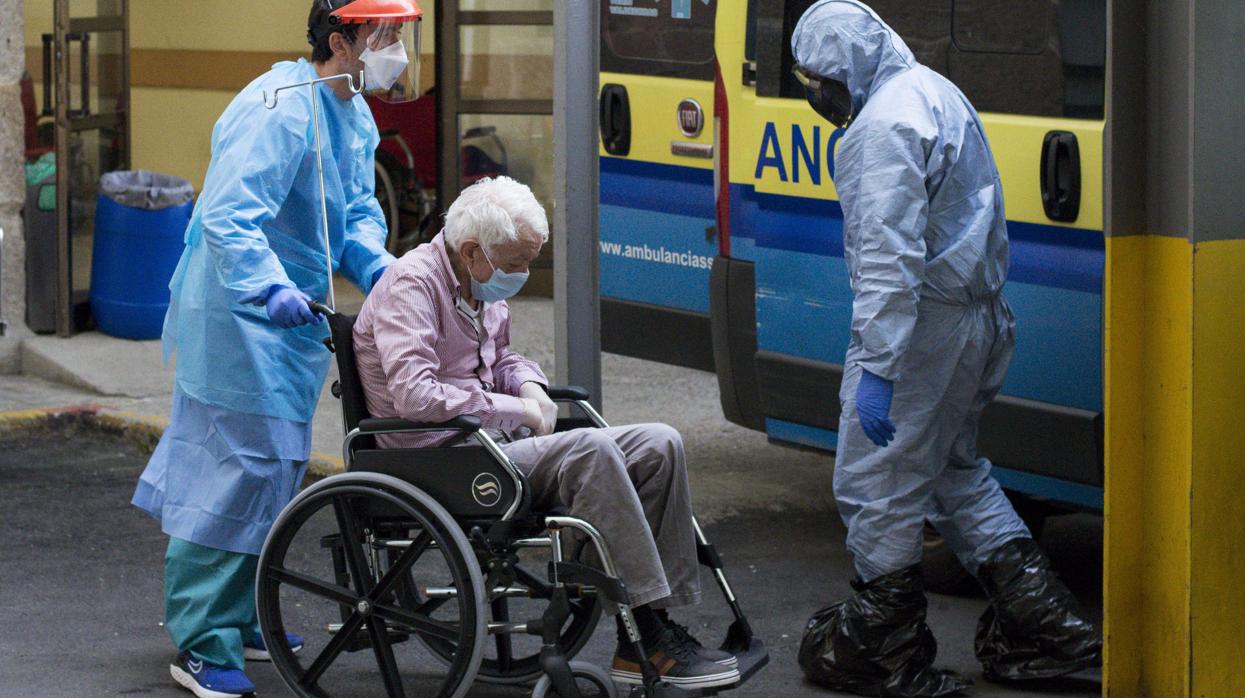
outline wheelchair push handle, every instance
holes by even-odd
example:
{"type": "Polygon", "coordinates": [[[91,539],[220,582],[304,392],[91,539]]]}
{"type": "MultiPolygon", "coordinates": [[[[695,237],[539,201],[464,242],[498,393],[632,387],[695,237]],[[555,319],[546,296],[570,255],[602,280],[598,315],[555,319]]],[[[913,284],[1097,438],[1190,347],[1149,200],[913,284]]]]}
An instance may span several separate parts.
{"type": "Polygon", "coordinates": [[[311,300],[313,301],[308,301],[308,305],[313,313],[327,317],[334,315],[335,313],[333,309],[326,305],[317,301],[311,300]]]}

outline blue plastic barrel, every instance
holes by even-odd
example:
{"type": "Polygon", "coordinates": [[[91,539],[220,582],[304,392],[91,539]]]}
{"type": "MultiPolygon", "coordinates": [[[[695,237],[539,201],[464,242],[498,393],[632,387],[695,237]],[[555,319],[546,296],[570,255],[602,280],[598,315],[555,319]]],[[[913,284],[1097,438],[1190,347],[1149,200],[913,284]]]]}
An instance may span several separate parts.
{"type": "Polygon", "coordinates": [[[96,211],[90,295],[90,306],[98,328],[106,334],[129,339],[154,339],[160,337],[170,298],[169,283],[184,248],[184,235],[193,207],[193,201],[154,210],[117,203],[104,192],[99,197],[96,211]]]}

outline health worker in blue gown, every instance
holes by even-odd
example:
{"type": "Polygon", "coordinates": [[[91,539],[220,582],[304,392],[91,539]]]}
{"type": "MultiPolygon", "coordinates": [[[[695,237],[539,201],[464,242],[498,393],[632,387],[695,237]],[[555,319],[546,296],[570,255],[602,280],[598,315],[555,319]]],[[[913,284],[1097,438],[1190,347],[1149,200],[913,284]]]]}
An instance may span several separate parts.
{"type": "MultiPolygon", "coordinates": [[[[279,88],[342,74],[363,75],[369,92],[396,101],[417,96],[417,32],[421,12],[415,0],[314,0],[307,30],[312,59],[277,63],[236,96],[213,128],[211,163],[185,237],[185,249],[170,285],[171,300],[164,328],[165,356],[177,355],[171,420],[139,482],[132,503],[156,518],[170,539],[165,561],[166,627],[180,654],[169,669],[177,682],[199,696],[244,696],[255,689],[243,670],[245,660],[269,658],[257,625],[254,594],[257,557],[274,520],[298,490],[310,456],[311,422],[331,358],[322,344],[328,324],[310,310],[309,301],[326,299],[329,287],[328,263],[366,293],[395,259],[386,251],[387,227],[374,193],[374,153],[380,138],[366,100],[343,78],[280,91],[274,108],[267,108],[279,88]],[[312,99],[318,115],[328,240],[325,235],[312,99]]],[[[301,637],[284,639],[297,651],[301,637]]]]}

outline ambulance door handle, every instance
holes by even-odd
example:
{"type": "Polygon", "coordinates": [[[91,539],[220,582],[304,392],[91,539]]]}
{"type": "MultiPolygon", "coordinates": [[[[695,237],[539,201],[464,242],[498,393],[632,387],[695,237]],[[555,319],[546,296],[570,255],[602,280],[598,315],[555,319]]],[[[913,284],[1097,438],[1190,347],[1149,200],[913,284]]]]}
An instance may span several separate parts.
{"type": "Polygon", "coordinates": [[[602,87],[600,99],[600,126],[602,145],[609,155],[625,156],[629,153],[631,137],[631,122],[628,96],[625,86],[617,84],[607,84],[602,87]]]}
{"type": "Polygon", "coordinates": [[[1046,216],[1055,221],[1072,222],[1078,219],[1081,190],[1081,172],[1078,141],[1074,133],[1066,131],[1051,131],[1046,134],[1043,145],[1040,179],[1042,200],[1046,216]]]}

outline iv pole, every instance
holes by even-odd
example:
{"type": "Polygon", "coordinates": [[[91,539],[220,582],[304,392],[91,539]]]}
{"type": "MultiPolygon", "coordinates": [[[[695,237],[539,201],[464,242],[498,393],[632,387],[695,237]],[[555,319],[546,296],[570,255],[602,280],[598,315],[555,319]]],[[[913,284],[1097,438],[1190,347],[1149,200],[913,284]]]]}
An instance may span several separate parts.
{"type": "Polygon", "coordinates": [[[319,83],[342,79],[346,80],[350,91],[354,94],[358,94],[364,89],[364,76],[361,70],[357,84],[355,76],[348,74],[341,74],[292,84],[280,87],[273,91],[271,102],[267,90],[263,92],[264,105],[268,110],[277,107],[280,91],[308,86],[312,109],[317,168],[319,177],[323,230],[326,256],[327,276],[327,299],[329,308],[336,312],[335,293],[333,283],[333,264],[322,159],[318,107],[319,102],[315,86],[319,83]]]}

